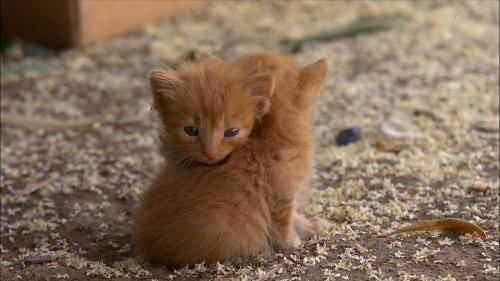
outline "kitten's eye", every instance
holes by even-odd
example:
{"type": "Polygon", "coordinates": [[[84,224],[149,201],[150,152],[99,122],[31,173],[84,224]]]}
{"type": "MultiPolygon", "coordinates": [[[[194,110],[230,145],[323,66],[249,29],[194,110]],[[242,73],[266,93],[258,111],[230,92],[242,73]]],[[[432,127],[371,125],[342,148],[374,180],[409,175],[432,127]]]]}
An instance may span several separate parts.
{"type": "Polygon", "coordinates": [[[224,133],[224,136],[227,137],[231,137],[236,136],[239,132],[240,129],[238,128],[229,128],[231,129],[227,129],[224,133]]]}
{"type": "Polygon", "coordinates": [[[190,136],[198,136],[199,132],[198,128],[191,126],[186,126],[183,128],[187,135],[188,134],[190,136]]]}

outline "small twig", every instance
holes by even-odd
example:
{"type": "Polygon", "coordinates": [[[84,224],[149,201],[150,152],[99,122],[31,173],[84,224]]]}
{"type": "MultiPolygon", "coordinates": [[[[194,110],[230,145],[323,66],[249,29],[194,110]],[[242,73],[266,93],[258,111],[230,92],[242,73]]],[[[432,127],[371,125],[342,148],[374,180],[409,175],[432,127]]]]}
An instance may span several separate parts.
{"type": "Polygon", "coordinates": [[[56,180],[59,175],[57,174],[52,174],[45,180],[40,182],[36,182],[29,185],[25,188],[24,189],[17,192],[16,193],[16,194],[24,196],[32,193],[51,183],[55,180],[56,180]]]}
{"type": "Polygon", "coordinates": [[[478,124],[474,124],[472,127],[476,130],[483,133],[493,134],[498,133],[500,132],[499,128],[494,128],[488,127],[478,124]]]}
{"type": "Polygon", "coordinates": [[[361,34],[381,31],[393,28],[399,25],[409,19],[407,16],[399,14],[394,14],[392,15],[387,15],[364,17],[360,18],[348,25],[341,28],[312,35],[296,39],[285,39],[280,42],[283,44],[292,44],[292,46],[306,42],[317,41],[323,42],[328,41],[333,41],[344,38],[351,37],[361,34]]]}
{"type": "Polygon", "coordinates": [[[2,76],[1,79],[2,82],[6,81],[10,77],[22,74],[29,73],[36,73],[45,71],[50,70],[61,69],[61,65],[55,62],[22,62],[18,63],[12,63],[7,66],[2,66],[1,69],[2,76]]]}
{"type": "Polygon", "coordinates": [[[49,118],[44,119],[31,116],[24,116],[16,114],[6,113],[0,113],[0,122],[2,123],[34,130],[40,129],[53,130],[73,129],[76,128],[86,127],[103,120],[107,117],[106,116],[112,112],[116,104],[116,93],[112,93],[111,100],[108,105],[103,112],[94,116],[79,119],[79,120],[62,121],[49,118]]]}
{"type": "Polygon", "coordinates": [[[413,110],[413,115],[416,116],[424,116],[429,118],[433,120],[434,121],[439,122],[443,122],[442,118],[437,116],[436,114],[431,111],[423,109],[418,109],[418,108],[413,110]]]}

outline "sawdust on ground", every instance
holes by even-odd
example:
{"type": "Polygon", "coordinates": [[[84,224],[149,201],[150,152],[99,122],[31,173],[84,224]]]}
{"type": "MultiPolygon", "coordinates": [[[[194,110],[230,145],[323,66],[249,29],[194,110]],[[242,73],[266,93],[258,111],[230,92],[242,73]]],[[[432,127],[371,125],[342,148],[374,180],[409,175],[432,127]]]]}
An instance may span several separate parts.
{"type": "Polygon", "coordinates": [[[11,46],[2,60],[2,72],[1,91],[1,111],[39,118],[74,120],[103,112],[115,95],[116,107],[104,120],[84,129],[56,131],[23,129],[1,124],[1,280],[88,280],[106,278],[117,280],[140,278],[146,280],[256,280],[451,280],[498,280],[499,276],[499,17],[497,1],[443,2],[360,2],[272,1],[244,2],[216,1],[186,14],[92,46],[67,51],[56,57],[45,58],[24,56],[21,43],[11,46]],[[302,64],[326,56],[331,66],[328,82],[317,110],[314,129],[320,145],[317,156],[316,191],[306,211],[329,219],[336,224],[331,232],[304,243],[298,251],[265,255],[212,266],[201,265],[180,269],[154,268],[132,257],[129,244],[132,212],[140,194],[161,163],[156,147],[156,120],[150,108],[150,100],[145,75],[153,66],[168,66],[197,52],[210,51],[228,59],[247,52],[272,49],[285,53],[289,51],[278,44],[279,39],[300,36],[346,24],[361,16],[402,13],[411,18],[406,24],[393,30],[346,39],[331,43],[310,43],[287,55],[302,64]],[[378,239],[372,237],[416,220],[445,217],[461,218],[479,224],[487,233],[486,240],[474,235],[457,235],[445,233],[416,233],[378,239]],[[340,129],[352,126],[362,127],[364,134],[362,141],[345,147],[334,146],[335,135],[340,129]],[[382,137],[382,123],[420,135],[396,144],[382,137]]]}

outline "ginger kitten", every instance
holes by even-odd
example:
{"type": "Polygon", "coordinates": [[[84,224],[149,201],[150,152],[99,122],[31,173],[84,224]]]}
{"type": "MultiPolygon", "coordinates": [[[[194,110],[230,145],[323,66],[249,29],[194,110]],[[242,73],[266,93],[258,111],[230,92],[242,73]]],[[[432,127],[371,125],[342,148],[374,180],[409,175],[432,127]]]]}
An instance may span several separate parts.
{"type": "Polygon", "coordinates": [[[298,192],[306,187],[314,156],[314,144],[309,125],[309,110],[319,95],[327,73],[327,65],[325,59],[301,68],[286,59],[269,53],[246,56],[229,63],[210,56],[196,63],[183,64],[176,70],[152,70],[149,75],[155,108],[164,126],[162,150],[167,162],[161,172],[145,193],[136,214],[133,248],[151,262],[177,266],[202,262],[211,263],[237,257],[257,254],[277,249],[288,249],[298,247],[301,241],[329,227],[326,221],[319,219],[309,220],[296,209],[298,192]]]}

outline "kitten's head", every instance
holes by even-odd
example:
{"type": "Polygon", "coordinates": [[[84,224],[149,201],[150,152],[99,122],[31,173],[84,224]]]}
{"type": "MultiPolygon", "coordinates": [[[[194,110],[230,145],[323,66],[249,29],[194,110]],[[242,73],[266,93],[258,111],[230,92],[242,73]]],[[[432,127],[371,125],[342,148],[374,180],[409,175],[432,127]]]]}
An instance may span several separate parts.
{"type": "Polygon", "coordinates": [[[256,122],[269,110],[273,87],[273,81],[270,75],[262,75],[251,77],[245,77],[237,67],[232,66],[213,56],[206,56],[197,62],[183,64],[174,70],[154,69],[149,74],[155,109],[159,112],[161,120],[166,131],[165,148],[168,158],[176,157],[180,160],[193,161],[206,164],[215,164],[224,159],[237,147],[246,142],[256,122]]]}

